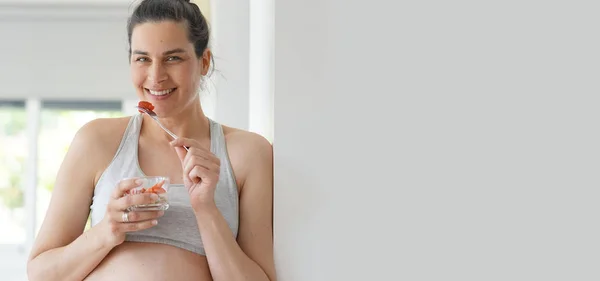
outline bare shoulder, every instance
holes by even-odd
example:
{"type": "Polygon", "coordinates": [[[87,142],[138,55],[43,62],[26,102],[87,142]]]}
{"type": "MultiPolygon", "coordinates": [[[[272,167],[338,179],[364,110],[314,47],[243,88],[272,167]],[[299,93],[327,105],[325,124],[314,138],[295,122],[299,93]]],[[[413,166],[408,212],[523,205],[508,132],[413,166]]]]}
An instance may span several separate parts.
{"type": "Polygon", "coordinates": [[[131,117],[121,117],[119,118],[103,118],[95,119],[87,123],[79,129],[74,138],[71,147],[73,153],[82,154],[86,155],[86,159],[92,164],[97,173],[94,183],[96,182],[100,174],[113,158],[120,144],[131,117]]]}
{"type": "Polygon", "coordinates": [[[273,151],[272,144],[264,137],[259,134],[236,128],[229,127],[222,125],[230,160],[240,188],[242,188],[249,174],[256,169],[271,169],[272,163],[273,151]]]}
{"type": "Polygon", "coordinates": [[[122,117],[120,118],[103,118],[95,119],[87,123],[79,129],[73,141],[81,145],[80,147],[86,148],[90,152],[99,150],[101,151],[107,148],[103,146],[112,144],[119,143],[129,122],[130,117],[122,117]],[[102,144],[102,147],[97,146],[102,144]]]}
{"type": "Polygon", "coordinates": [[[272,146],[270,142],[264,137],[259,134],[236,128],[229,127],[222,125],[225,137],[227,142],[228,148],[231,146],[239,149],[246,150],[246,153],[256,153],[260,154],[272,151],[272,146]]]}

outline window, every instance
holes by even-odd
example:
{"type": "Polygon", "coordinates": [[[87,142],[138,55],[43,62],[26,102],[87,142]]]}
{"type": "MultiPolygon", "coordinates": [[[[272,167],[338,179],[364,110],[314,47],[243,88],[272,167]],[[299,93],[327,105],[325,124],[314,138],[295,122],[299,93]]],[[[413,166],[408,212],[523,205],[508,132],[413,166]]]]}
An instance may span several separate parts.
{"type": "Polygon", "coordinates": [[[26,237],[26,225],[28,214],[25,204],[25,181],[26,163],[28,158],[27,115],[24,101],[0,101],[0,230],[0,272],[3,272],[2,280],[26,280],[21,277],[25,271],[25,265],[26,257],[25,253],[26,237]]]}
{"type": "Polygon", "coordinates": [[[2,280],[26,280],[26,262],[32,241],[37,234],[45,216],[54,186],[56,175],[75,133],[86,123],[96,118],[123,116],[121,101],[98,102],[88,101],[40,101],[36,99],[29,99],[25,101],[14,101],[0,100],[0,253],[2,280]]]}
{"type": "Polygon", "coordinates": [[[27,158],[27,145],[26,114],[24,101],[5,101],[0,103],[0,224],[3,228],[0,232],[0,244],[6,246],[23,246],[25,243],[25,224],[26,216],[24,200],[24,190],[25,162],[27,158]]]}
{"type": "Polygon", "coordinates": [[[50,201],[57,173],[75,134],[82,126],[93,119],[111,117],[119,117],[124,115],[121,109],[121,102],[91,102],[87,101],[83,102],[71,101],[43,101],[42,105],[39,136],[38,141],[38,172],[36,212],[36,235],[40,228],[50,201]]]}

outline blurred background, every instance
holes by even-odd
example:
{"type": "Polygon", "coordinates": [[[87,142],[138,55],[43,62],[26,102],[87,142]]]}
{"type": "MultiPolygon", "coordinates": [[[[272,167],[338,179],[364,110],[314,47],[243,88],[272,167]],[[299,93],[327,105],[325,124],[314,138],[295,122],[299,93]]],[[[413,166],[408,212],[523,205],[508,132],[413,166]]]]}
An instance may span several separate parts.
{"type": "MultiPolygon", "coordinates": [[[[126,21],[137,0],[0,0],[0,49],[4,57],[0,66],[0,178],[0,279],[7,281],[26,281],[25,261],[33,240],[37,234],[45,215],[58,169],[74,135],[81,126],[94,118],[123,116],[134,113],[137,100],[130,81],[127,52],[126,21]]],[[[268,58],[260,58],[271,51],[263,47],[273,43],[266,38],[267,25],[272,18],[256,17],[253,26],[262,29],[254,33],[255,59],[254,67],[261,70],[250,86],[250,3],[246,1],[221,1],[195,0],[211,26],[213,32],[211,46],[215,55],[216,71],[207,82],[202,97],[203,106],[208,116],[222,123],[259,132],[272,141],[272,124],[268,121],[270,95],[267,77],[270,66],[268,58]],[[250,90],[251,86],[263,96],[254,98],[260,105],[253,107],[261,111],[250,118],[250,90]]],[[[253,10],[265,15],[269,1],[255,2],[253,10]]]]}

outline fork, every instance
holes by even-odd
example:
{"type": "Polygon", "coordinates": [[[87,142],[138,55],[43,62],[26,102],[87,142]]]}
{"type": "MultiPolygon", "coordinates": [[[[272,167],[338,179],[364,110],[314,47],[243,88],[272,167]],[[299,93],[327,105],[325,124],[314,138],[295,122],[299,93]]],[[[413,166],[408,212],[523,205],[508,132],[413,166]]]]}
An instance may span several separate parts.
{"type": "MultiPolygon", "coordinates": [[[[156,113],[151,110],[142,107],[136,106],[137,109],[144,112],[154,120],[155,120],[158,125],[167,133],[174,139],[178,139],[178,138],[174,133],[169,130],[159,121],[157,116],[156,113]]],[[[185,146],[182,147],[187,151],[189,151],[189,148],[185,146]]]]}

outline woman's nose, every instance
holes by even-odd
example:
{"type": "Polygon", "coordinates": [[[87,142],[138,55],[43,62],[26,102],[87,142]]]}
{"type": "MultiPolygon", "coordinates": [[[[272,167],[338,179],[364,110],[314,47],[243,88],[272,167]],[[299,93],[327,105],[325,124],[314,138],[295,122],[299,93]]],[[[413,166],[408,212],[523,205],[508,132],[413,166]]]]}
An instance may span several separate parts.
{"type": "Polygon", "coordinates": [[[159,83],[167,79],[168,76],[166,72],[164,67],[159,63],[154,63],[150,68],[147,76],[148,80],[152,81],[154,83],[159,83]]]}

